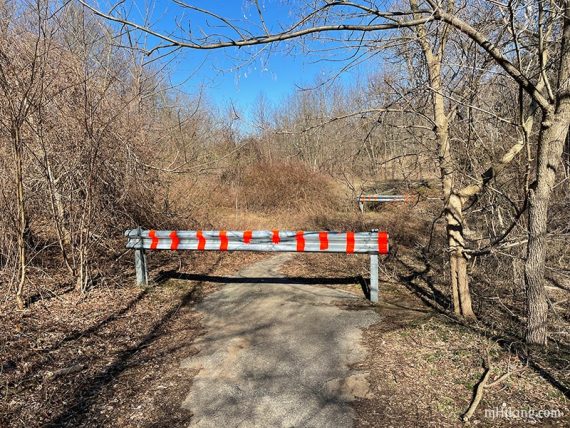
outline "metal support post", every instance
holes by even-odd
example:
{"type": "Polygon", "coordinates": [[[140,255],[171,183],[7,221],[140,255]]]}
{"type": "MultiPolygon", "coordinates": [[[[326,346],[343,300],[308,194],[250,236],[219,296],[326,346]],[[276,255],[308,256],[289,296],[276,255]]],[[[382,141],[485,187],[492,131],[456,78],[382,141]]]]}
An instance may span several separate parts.
{"type": "Polygon", "coordinates": [[[374,303],[378,303],[378,276],[379,270],[378,257],[378,253],[371,253],[370,256],[370,301],[374,303]]]}
{"type": "Polygon", "coordinates": [[[148,286],[148,273],[146,259],[146,255],[143,249],[135,249],[135,259],[136,281],[137,285],[145,287],[148,286]]]}
{"type": "Polygon", "coordinates": [[[148,272],[146,256],[144,249],[142,247],[142,237],[140,239],[141,229],[139,226],[138,231],[140,242],[140,248],[135,249],[135,261],[136,281],[137,285],[145,287],[148,286],[148,272]]]}

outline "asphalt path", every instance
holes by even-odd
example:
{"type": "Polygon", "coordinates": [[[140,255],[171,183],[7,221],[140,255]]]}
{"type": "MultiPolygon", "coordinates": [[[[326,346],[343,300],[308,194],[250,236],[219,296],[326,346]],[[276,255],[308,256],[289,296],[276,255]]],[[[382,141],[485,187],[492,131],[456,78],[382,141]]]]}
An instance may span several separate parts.
{"type": "Polygon", "coordinates": [[[369,393],[366,372],[358,370],[358,363],[364,359],[366,350],[361,341],[362,329],[378,321],[378,315],[371,309],[348,310],[349,306],[365,298],[339,290],[313,285],[286,283],[278,269],[292,254],[280,254],[243,269],[239,274],[242,278],[282,278],[276,283],[257,280],[225,284],[216,292],[206,297],[196,308],[203,314],[204,335],[195,343],[200,351],[197,355],[182,362],[182,367],[197,371],[190,391],[182,406],[194,413],[189,426],[225,428],[230,427],[349,427],[353,425],[354,414],[350,403],[357,398],[365,398],[369,393]]]}

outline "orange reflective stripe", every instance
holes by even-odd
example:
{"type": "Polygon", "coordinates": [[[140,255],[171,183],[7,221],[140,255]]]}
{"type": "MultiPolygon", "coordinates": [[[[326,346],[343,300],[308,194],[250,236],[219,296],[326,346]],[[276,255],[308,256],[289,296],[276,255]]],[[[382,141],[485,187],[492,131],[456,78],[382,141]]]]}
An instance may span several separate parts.
{"type": "Polygon", "coordinates": [[[296,234],[297,247],[296,250],[298,252],[303,252],[305,247],[304,231],[298,231],[296,234]]]}
{"type": "Polygon", "coordinates": [[[228,247],[228,240],[227,233],[224,229],[222,232],[221,230],[219,234],[220,240],[220,251],[227,251],[228,247]]]}
{"type": "Polygon", "coordinates": [[[179,241],[180,241],[176,231],[172,231],[169,236],[170,236],[171,242],[171,250],[176,250],[178,249],[179,241]]]}
{"type": "Polygon", "coordinates": [[[354,232],[347,232],[346,237],[346,252],[348,253],[352,253],[354,252],[355,242],[355,236],[354,232]]]}
{"type": "Polygon", "coordinates": [[[206,241],[201,230],[197,230],[196,234],[198,241],[198,250],[205,250],[205,247],[206,241]]]}
{"type": "Polygon", "coordinates": [[[319,232],[320,250],[324,250],[328,249],[328,232],[319,232]]]}
{"type": "Polygon", "coordinates": [[[243,238],[245,244],[249,244],[251,242],[252,236],[252,231],[250,230],[246,230],[248,231],[244,231],[243,238]]]}
{"type": "Polygon", "coordinates": [[[272,242],[275,244],[279,244],[280,241],[279,232],[278,230],[273,230],[272,233],[272,242]]]}
{"type": "Polygon", "coordinates": [[[154,250],[155,249],[157,248],[159,239],[158,238],[156,235],[156,231],[154,230],[150,230],[149,232],[149,236],[151,239],[151,244],[150,249],[154,250]]]}
{"type": "Polygon", "coordinates": [[[381,254],[388,254],[389,249],[388,244],[388,233],[386,232],[378,232],[378,252],[381,254]]]}

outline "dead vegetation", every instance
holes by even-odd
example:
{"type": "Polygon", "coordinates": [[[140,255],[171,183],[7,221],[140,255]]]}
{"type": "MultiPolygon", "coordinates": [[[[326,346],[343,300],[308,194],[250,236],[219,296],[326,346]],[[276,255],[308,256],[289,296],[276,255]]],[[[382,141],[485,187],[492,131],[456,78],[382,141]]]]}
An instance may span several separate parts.
{"type": "MultiPolygon", "coordinates": [[[[1,332],[0,337],[0,424],[17,426],[68,425],[154,426],[185,424],[189,416],[159,394],[166,387],[172,396],[186,389],[187,377],[176,375],[177,360],[192,353],[192,338],[201,332],[191,305],[212,287],[193,283],[180,288],[173,281],[149,291],[132,288],[132,254],[124,250],[123,230],[136,226],[169,229],[249,229],[388,230],[392,251],[381,266],[383,303],[412,305],[408,312],[380,306],[385,322],[365,332],[372,351],[367,363],[376,398],[359,404],[361,425],[373,425],[378,418],[412,424],[456,425],[461,415],[472,423],[495,424],[480,417],[482,409],[497,406],[567,408],[570,366],[569,140],[544,137],[550,119],[561,129],[568,119],[549,110],[564,87],[553,87],[558,59],[536,63],[531,59],[546,53],[537,36],[552,27],[562,35],[564,13],[543,1],[535,2],[548,17],[521,20],[522,12],[509,11],[510,27],[494,17],[496,5],[456,13],[487,37],[502,33],[499,46],[527,46],[518,60],[541,95],[525,93],[520,81],[498,69],[482,50],[440,21],[397,34],[415,41],[389,51],[401,61],[352,88],[318,82],[316,90],[297,93],[277,109],[259,102],[256,133],[244,136],[234,118],[226,118],[198,94],[184,95],[168,85],[168,67],[147,60],[142,40],[101,21],[79,4],[44,1],[1,4],[0,53],[0,268],[1,332]],[[370,205],[363,215],[356,210],[356,196],[364,192],[408,193],[412,202],[393,206],[370,205]],[[457,310],[458,287],[470,296],[476,320],[464,321],[457,310]],[[553,163],[544,161],[544,146],[565,145],[553,163]],[[537,192],[545,213],[528,214],[537,192]],[[547,163],[559,165],[554,176],[543,168],[547,163]],[[481,402],[467,411],[473,397],[481,402]],[[538,32],[508,30],[531,27],[538,32]],[[456,68],[461,61],[474,66],[456,68]],[[428,83],[439,79],[439,89],[428,83]]],[[[153,254],[149,261],[155,281],[181,271],[228,274],[257,256],[153,254]]],[[[328,276],[355,280],[348,288],[357,294],[369,272],[366,257],[303,255],[291,261],[289,274],[328,276]]],[[[551,59],[562,56],[560,42],[547,43],[551,59]]]]}
{"type": "MultiPolygon", "coordinates": [[[[369,351],[367,359],[359,368],[370,372],[368,379],[371,383],[372,398],[357,402],[358,426],[378,426],[378,420],[384,421],[383,426],[414,426],[419,423],[426,426],[459,426],[462,420],[482,426],[519,426],[534,420],[513,417],[492,416],[492,412],[511,409],[543,409],[558,410],[565,416],[537,421],[548,426],[566,426],[570,416],[568,402],[570,378],[568,346],[564,343],[552,343],[547,350],[525,346],[520,318],[524,312],[524,296],[519,287],[498,297],[499,288],[512,284],[508,277],[502,282],[495,278],[495,287],[489,288],[483,281],[494,273],[479,269],[474,273],[477,314],[486,313],[476,322],[466,322],[452,315],[451,300],[446,287],[445,271],[427,262],[418,250],[425,247],[429,239],[429,223],[408,218],[406,211],[430,212],[425,202],[414,207],[399,204],[374,212],[344,218],[344,226],[381,225],[385,222],[398,226],[398,219],[402,219],[402,229],[411,228],[409,236],[397,227],[394,232],[400,236],[390,254],[381,263],[380,301],[377,310],[381,316],[381,321],[365,330],[363,340],[369,351]]],[[[334,286],[363,296],[362,284],[368,276],[368,258],[364,256],[331,255],[327,256],[309,254],[296,256],[283,271],[291,276],[309,276],[318,275],[343,278],[356,274],[352,284],[334,286]]],[[[553,332],[569,328],[558,324],[568,311],[566,306],[552,322],[553,332]]],[[[360,309],[369,309],[364,304],[360,309]]]]}
{"type": "MultiPolygon", "coordinates": [[[[191,374],[179,368],[180,361],[196,353],[192,343],[201,332],[200,320],[193,308],[194,304],[216,289],[216,285],[194,281],[179,281],[171,273],[180,271],[176,260],[164,260],[159,264],[151,258],[157,268],[155,278],[161,285],[148,289],[126,286],[97,287],[85,299],[70,291],[41,297],[30,306],[34,309],[23,313],[10,310],[10,302],[4,301],[2,307],[4,329],[0,335],[0,373],[2,380],[0,387],[0,425],[17,427],[44,426],[186,426],[190,415],[179,407],[191,384],[191,374]]],[[[214,275],[232,275],[243,264],[250,263],[260,256],[238,254],[223,258],[211,253],[185,259],[183,266],[192,265],[192,270],[214,275]]]]}

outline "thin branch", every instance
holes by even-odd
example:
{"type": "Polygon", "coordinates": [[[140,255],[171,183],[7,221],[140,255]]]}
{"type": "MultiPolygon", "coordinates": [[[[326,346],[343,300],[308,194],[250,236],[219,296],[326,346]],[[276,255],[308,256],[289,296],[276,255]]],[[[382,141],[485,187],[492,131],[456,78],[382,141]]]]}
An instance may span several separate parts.
{"type": "Polygon", "coordinates": [[[456,16],[449,14],[442,10],[434,0],[426,0],[434,10],[433,19],[444,21],[448,23],[473,40],[486,51],[518,84],[522,86],[525,90],[540,106],[545,112],[549,112],[553,110],[554,106],[550,102],[534,84],[514,65],[504,56],[494,43],[491,42],[486,36],[464,21],[456,16]]]}
{"type": "Polygon", "coordinates": [[[343,32],[368,32],[389,30],[415,26],[424,23],[434,20],[432,16],[406,21],[400,21],[390,24],[362,25],[350,24],[328,25],[316,26],[294,31],[287,30],[269,35],[261,35],[249,37],[244,37],[237,40],[221,41],[214,43],[208,43],[202,44],[195,42],[179,40],[160,32],[153,30],[146,26],[140,25],[132,21],[104,13],[89,4],[83,0],[77,0],[84,6],[96,15],[104,18],[110,21],[135,28],[166,42],[168,44],[155,47],[152,51],[173,47],[181,47],[193,49],[206,50],[217,49],[229,47],[242,47],[273,43],[301,37],[312,34],[324,32],[332,32],[336,31],[343,32]]]}

